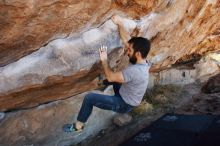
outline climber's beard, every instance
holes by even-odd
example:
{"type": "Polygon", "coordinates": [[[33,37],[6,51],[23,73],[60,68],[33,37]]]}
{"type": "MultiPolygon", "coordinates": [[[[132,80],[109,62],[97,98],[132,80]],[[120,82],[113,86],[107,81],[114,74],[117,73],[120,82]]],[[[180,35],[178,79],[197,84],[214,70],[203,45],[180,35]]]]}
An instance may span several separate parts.
{"type": "Polygon", "coordinates": [[[135,57],[135,53],[132,53],[134,54],[130,57],[129,55],[129,62],[132,64],[136,64],[137,60],[136,55],[135,57]]]}

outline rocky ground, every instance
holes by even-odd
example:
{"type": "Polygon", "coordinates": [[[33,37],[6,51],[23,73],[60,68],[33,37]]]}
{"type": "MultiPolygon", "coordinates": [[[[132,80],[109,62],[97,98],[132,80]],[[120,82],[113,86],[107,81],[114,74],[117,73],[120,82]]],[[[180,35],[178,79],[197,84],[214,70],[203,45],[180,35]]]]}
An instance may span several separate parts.
{"type": "Polygon", "coordinates": [[[201,93],[201,88],[203,83],[196,82],[198,83],[188,84],[183,86],[165,85],[161,86],[157,86],[146,93],[145,98],[141,105],[137,108],[133,110],[131,114],[132,114],[133,118],[132,122],[125,126],[119,127],[115,125],[106,129],[101,130],[96,137],[88,138],[77,145],[78,146],[84,146],[88,145],[99,146],[112,146],[117,145],[121,143],[130,137],[134,135],[139,131],[161,116],[165,113],[193,114],[220,114],[220,93],[207,94],[201,93]]]}

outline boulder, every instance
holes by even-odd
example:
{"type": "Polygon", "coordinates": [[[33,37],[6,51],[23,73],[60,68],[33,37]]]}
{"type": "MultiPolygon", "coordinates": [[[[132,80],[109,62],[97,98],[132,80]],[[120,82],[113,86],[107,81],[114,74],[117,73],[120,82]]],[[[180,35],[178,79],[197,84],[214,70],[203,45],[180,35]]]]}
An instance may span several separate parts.
{"type": "MultiPolygon", "coordinates": [[[[84,0],[80,1],[59,0],[53,1],[27,1],[15,0],[13,1],[1,1],[0,20],[0,24],[1,28],[0,33],[1,38],[0,43],[0,111],[9,111],[17,109],[28,108],[40,105],[40,104],[67,98],[80,93],[97,88],[96,83],[96,79],[102,72],[97,49],[103,44],[108,46],[110,54],[118,59],[109,59],[112,63],[111,67],[115,67],[122,68],[126,65],[123,53],[119,48],[122,46],[117,27],[109,18],[114,14],[118,14],[123,16],[123,23],[126,30],[135,35],[145,37],[151,40],[152,47],[147,59],[152,63],[150,71],[156,73],[172,68],[172,65],[178,63],[184,63],[197,56],[202,56],[208,52],[218,50],[219,46],[219,29],[220,25],[218,8],[219,4],[217,0],[181,1],[176,0],[160,1],[156,2],[151,0],[144,1],[140,0],[128,1],[114,1],[106,0],[102,1],[98,0],[92,2],[84,0]]],[[[196,77],[194,71],[186,73],[188,71],[178,71],[178,76],[171,82],[182,83],[191,83],[196,77]]],[[[166,78],[163,82],[169,82],[166,78]]]]}
{"type": "Polygon", "coordinates": [[[209,94],[213,93],[217,93],[220,92],[220,74],[217,74],[217,75],[210,77],[208,81],[204,84],[201,90],[202,90],[202,92],[209,94]]]}
{"type": "MultiPolygon", "coordinates": [[[[47,104],[42,105],[31,109],[26,110],[22,110],[6,113],[5,114],[1,113],[0,122],[0,146],[22,146],[26,145],[43,146],[62,146],[73,145],[78,143],[88,137],[94,136],[102,129],[104,129],[112,125],[112,121],[115,114],[114,112],[99,109],[95,107],[84,129],[81,133],[67,133],[62,130],[63,125],[67,123],[71,123],[75,122],[84,97],[88,92],[87,93],[83,93],[65,100],[62,100],[47,104]]],[[[105,94],[110,94],[106,93],[95,91],[91,91],[96,93],[105,94]]]]}

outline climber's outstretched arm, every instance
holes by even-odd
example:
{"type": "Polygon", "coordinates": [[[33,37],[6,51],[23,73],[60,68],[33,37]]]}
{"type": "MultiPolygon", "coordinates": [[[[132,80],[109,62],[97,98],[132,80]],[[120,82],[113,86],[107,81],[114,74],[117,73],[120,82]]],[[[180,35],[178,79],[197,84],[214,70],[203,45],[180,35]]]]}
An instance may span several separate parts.
{"type": "Polygon", "coordinates": [[[131,38],[130,34],[125,28],[123,25],[123,21],[121,20],[124,19],[119,16],[115,15],[113,16],[111,17],[113,18],[111,18],[114,23],[118,26],[120,36],[122,40],[124,45],[125,45],[125,48],[129,47],[128,46],[128,42],[131,38]]]}

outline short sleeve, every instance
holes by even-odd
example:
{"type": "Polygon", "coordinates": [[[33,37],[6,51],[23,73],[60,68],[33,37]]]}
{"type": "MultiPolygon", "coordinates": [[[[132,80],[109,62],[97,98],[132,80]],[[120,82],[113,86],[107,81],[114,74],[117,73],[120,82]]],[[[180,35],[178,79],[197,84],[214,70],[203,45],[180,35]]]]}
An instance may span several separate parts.
{"type": "Polygon", "coordinates": [[[134,69],[131,67],[127,67],[126,69],[122,70],[123,78],[124,76],[124,81],[127,82],[131,81],[133,79],[134,73],[133,75],[134,69]]]}

